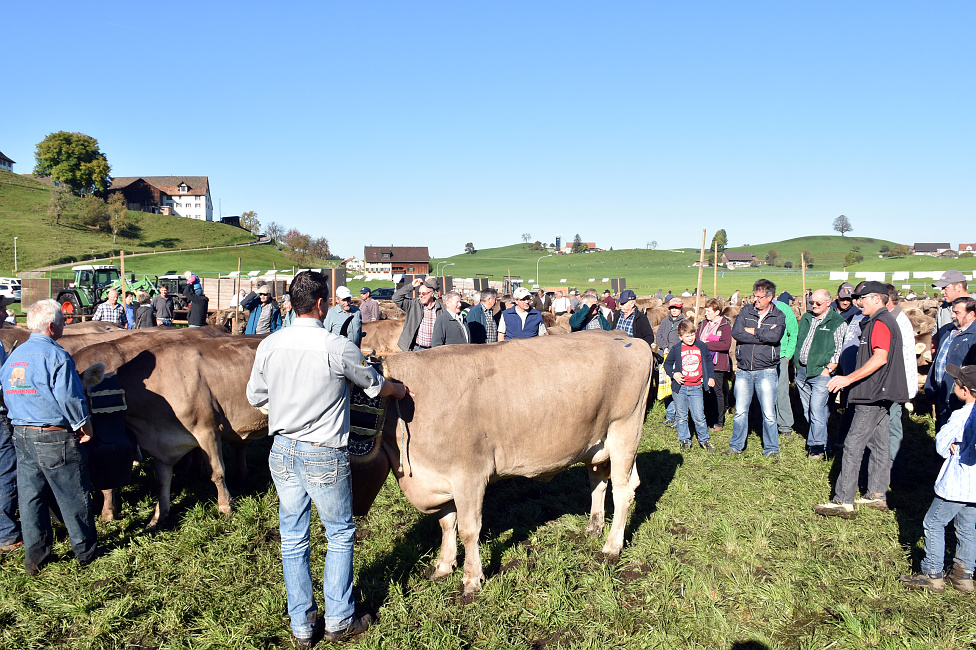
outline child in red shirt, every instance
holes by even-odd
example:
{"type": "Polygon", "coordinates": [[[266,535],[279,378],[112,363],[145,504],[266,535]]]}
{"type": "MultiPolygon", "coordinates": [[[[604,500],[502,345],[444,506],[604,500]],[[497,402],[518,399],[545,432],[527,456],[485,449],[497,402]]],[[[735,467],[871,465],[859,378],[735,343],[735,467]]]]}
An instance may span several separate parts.
{"type": "Polygon", "coordinates": [[[676,406],[677,428],[681,451],[691,450],[690,432],[688,422],[689,411],[694,422],[699,445],[710,453],[715,451],[709,440],[709,435],[704,413],[703,390],[710,390],[715,384],[713,363],[706,344],[696,340],[695,326],[693,322],[687,320],[679,322],[678,331],[681,344],[672,347],[665,362],[665,371],[676,383],[673,394],[676,406]]]}

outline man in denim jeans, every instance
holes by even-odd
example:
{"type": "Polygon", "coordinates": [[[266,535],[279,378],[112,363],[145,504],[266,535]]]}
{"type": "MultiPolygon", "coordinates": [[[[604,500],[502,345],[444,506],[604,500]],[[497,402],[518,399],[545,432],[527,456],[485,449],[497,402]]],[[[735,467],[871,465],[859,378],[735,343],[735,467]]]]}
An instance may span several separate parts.
{"type": "Polygon", "coordinates": [[[50,559],[54,540],[49,513],[48,494],[53,494],[69,534],[74,555],[81,565],[87,565],[99,555],[93,513],[89,496],[90,484],[86,454],[81,445],[91,438],[92,430],[81,380],[69,355],[57,342],[63,333],[64,316],[58,303],[49,299],[36,302],[28,308],[27,324],[32,333],[29,339],[15,349],[0,368],[0,385],[14,430],[14,443],[17,459],[17,488],[25,553],[25,570],[28,575],[36,575],[42,565],[50,559]]]}
{"type": "Polygon", "coordinates": [[[268,462],[279,498],[279,522],[282,562],[293,640],[298,648],[311,648],[318,640],[317,611],[309,562],[311,502],[315,502],[328,542],[323,578],[324,604],[324,638],[331,642],[361,634],[373,620],[369,614],[357,615],[352,591],[354,526],[352,515],[352,486],[347,446],[350,424],[350,380],[372,397],[391,395],[401,400],[408,392],[403,384],[384,380],[364,359],[357,346],[348,339],[328,332],[322,324],[329,310],[330,290],[325,276],[316,272],[302,272],[296,276],[289,291],[296,317],[292,325],[272,334],[259,345],[246,392],[252,406],[268,409],[270,434],[275,436],[268,462]]]}
{"type": "Polygon", "coordinates": [[[809,431],[807,440],[809,460],[824,460],[827,440],[827,423],[829,415],[827,385],[832,375],[837,369],[846,331],[846,323],[841,315],[830,308],[831,296],[827,290],[819,289],[812,294],[811,311],[806,312],[799,321],[798,342],[799,346],[795,355],[796,373],[796,383],[805,416],[809,424],[809,431]]]}
{"type": "Polygon", "coordinates": [[[785,315],[772,305],[776,285],[765,278],[755,281],[753,291],[754,303],[743,306],[732,328],[732,336],[737,341],[736,352],[737,368],[734,385],[735,411],[733,422],[733,433],[728,449],[722,454],[728,456],[740,454],[745,446],[749,425],[748,420],[751,403],[754,393],[759,397],[763,420],[763,455],[769,458],[776,458],[779,454],[776,402],[781,340],[785,332],[785,315]]]}

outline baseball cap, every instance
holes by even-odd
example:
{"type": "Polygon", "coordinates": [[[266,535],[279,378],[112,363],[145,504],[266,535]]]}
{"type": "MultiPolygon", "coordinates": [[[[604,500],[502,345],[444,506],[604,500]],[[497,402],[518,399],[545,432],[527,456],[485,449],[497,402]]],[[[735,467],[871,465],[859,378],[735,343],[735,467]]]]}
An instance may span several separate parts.
{"type": "Polygon", "coordinates": [[[668,306],[670,307],[672,306],[676,306],[683,307],[683,302],[681,299],[676,297],[669,301],[668,306]]]}
{"type": "Polygon", "coordinates": [[[352,295],[350,290],[345,286],[339,286],[336,290],[335,294],[338,299],[342,299],[351,298],[352,295]]]}
{"type": "Polygon", "coordinates": [[[636,300],[636,295],[634,291],[629,289],[624,289],[626,290],[622,291],[619,297],[619,303],[625,303],[631,300],[636,300]]]}
{"type": "Polygon", "coordinates": [[[966,281],[965,277],[962,272],[955,270],[949,270],[944,273],[937,282],[933,283],[932,287],[943,288],[951,284],[958,283],[966,281]]]}
{"type": "Polygon", "coordinates": [[[371,291],[368,287],[364,287],[360,289],[360,294],[363,295],[370,293],[371,293],[371,291]]]}
{"type": "Polygon", "coordinates": [[[946,364],[945,372],[961,383],[965,387],[971,390],[972,392],[976,392],[976,366],[970,365],[960,367],[954,364],[946,364]]]}
{"type": "Polygon", "coordinates": [[[839,286],[837,294],[837,298],[851,298],[854,290],[854,286],[848,282],[844,282],[839,286]]]}
{"type": "Polygon", "coordinates": [[[513,296],[514,299],[517,300],[523,299],[530,296],[531,294],[529,290],[523,287],[519,287],[514,291],[513,296]]]}
{"type": "Polygon", "coordinates": [[[888,291],[884,283],[876,281],[868,281],[863,283],[859,290],[852,293],[852,297],[856,298],[860,298],[870,294],[877,294],[888,295],[888,291]]]}

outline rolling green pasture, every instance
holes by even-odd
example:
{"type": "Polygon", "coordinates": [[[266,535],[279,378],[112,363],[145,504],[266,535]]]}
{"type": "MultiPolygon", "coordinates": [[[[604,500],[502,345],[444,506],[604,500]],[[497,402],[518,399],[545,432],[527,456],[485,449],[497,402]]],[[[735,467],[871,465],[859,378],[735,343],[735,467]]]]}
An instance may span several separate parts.
{"type": "MultiPolygon", "coordinates": [[[[896,578],[919,567],[923,519],[938,466],[928,417],[906,419],[905,464],[890,493],[891,513],[864,509],[852,520],[821,518],[810,507],[829,498],[840,461],[810,463],[799,440],[785,443],[779,463],[762,458],[755,434],[740,458],[678,451],[675,433],[662,427],[663,409],[659,404],[648,416],[637,462],[641,478],[620,562],[608,565],[599,553],[603,540],[584,537],[589,499],[585,469],[570,468],[546,484],[515,478],[488,487],[480,547],[486,574],[483,592],[473,602],[461,596],[460,570],[444,582],[431,583],[426,576],[439,548],[439,528],[434,517],[416,512],[390,478],[369,516],[358,522],[361,538],[355,547],[358,600],[379,611],[380,621],[350,647],[371,649],[748,648],[961,648],[976,645],[976,603],[947,586],[945,595],[905,591],[896,578]]],[[[217,514],[214,487],[205,479],[179,474],[174,482],[174,524],[152,536],[141,529],[152,513],[152,469],[143,464],[125,495],[124,519],[97,526],[108,555],[84,570],[68,559],[46,566],[36,579],[24,575],[22,551],[0,557],[0,648],[289,648],[285,595],[279,562],[276,498],[266,465],[267,441],[250,447],[251,478],[236,489],[235,514],[228,520],[217,514]]],[[[313,572],[319,590],[325,547],[320,524],[313,528],[313,572]]],[[[713,439],[719,451],[727,445],[732,420],[713,439]]],[[[63,529],[58,529],[57,553],[70,552],[63,529]]]]}
{"type": "Polygon", "coordinates": [[[74,209],[74,199],[69,206],[69,214],[58,227],[47,214],[51,187],[31,178],[0,170],[0,275],[13,275],[13,238],[17,236],[18,267],[20,271],[52,264],[64,256],[101,255],[113,250],[138,251],[169,250],[207,246],[218,246],[252,241],[255,237],[242,229],[219,223],[211,223],[180,217],[129,211],[131,226],[119,235],[117,243],[113,245],[111,232],[97,231],[72,223],[71,216],[74,209]]]}

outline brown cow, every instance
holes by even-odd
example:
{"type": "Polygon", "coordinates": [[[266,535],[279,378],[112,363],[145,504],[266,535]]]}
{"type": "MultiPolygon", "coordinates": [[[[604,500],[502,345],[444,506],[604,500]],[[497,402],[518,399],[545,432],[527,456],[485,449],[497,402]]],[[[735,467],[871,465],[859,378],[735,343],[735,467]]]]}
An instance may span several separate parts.
{"type": "Polygon", "coordinates": [[[523,476],[546,480],[579,462],[588,465],[592,497],[588,534],[599,537],[603,531],[607,479],[612,479],[615,516],[602,552],[615,559],[622,549],[627,516],[639,481],[635,463],[651,379],[651,351],[645,342],[610,332],[592,331],[566,336],[546,336],[487,345],[448,346],[385,358],[385,375],[405,382],[415,394],[391,407],[380,443],[354,469],[354,488],[359,506],[371,503],[391,468],[406,498],[423,513],[439,513],[442,536],[442,548],[432,578],[447,577],[456,565],[458,531],[465,548],[463,585],[465,593],[479,591],[483,575],[478,543],[482,522],[481,510],[486,484],[505,477],[523,476]],[[520,404],[544,403],[562,416],[529,423],[520,404]],[[579,372],[579,358],[587,359],[587,372],[579,372]],[[545,374],[519,370],[546,366],[545,374]],[[450,396],[450,408],[445,408],[445,396],[450,396]]]}
{"type": "Polygon", "coordinates": [[[153,528],[169,514],[173,466],[188,452],[199,447],[207,457],[211,470],[211,479],[217,488],[219,510],[224,513],[230,513],[231,499],[226,485],[221,446],[221,438],[238,443],[267,435],[268,417],[247,403],[245,391],[257,346],[264,337],[227,337],[184,340],[146,347],[136,336],[88,347],[76,354],[76,359],[109,356],[107,346],[134,346],[120,354],[132,357],[116,369],[119,385],[126,393],[125,423],[142,449],[154,457],[159,491],[159,501],[148,527],[153,528]]]}
{"type": "Polygon", "coordinates": [[[398,345],[398,341],[404,326],[404,320],[379,320],[362,324],[363,337],[360,343],[360,349],[365,356],[384,356],[396,354],[401,351],[398,345]]]}

